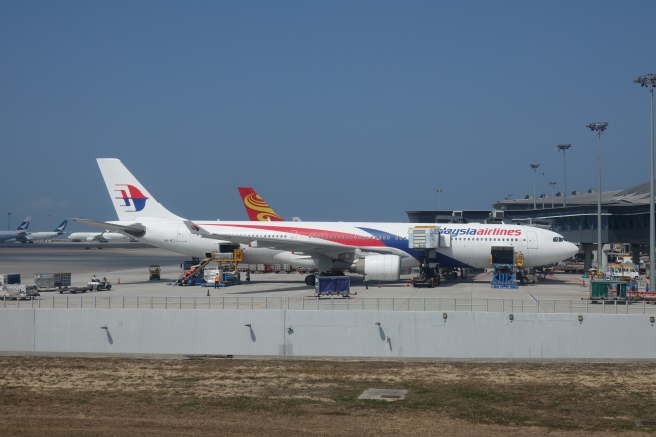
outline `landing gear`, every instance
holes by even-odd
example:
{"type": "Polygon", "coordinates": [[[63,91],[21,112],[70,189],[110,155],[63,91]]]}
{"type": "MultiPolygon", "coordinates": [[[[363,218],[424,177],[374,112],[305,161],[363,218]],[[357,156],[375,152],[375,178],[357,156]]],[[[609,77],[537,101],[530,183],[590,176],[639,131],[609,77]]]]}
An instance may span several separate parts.
{"type": "Polygon", "coordinates": [[[305,277],[305,281],[306,285],[311,286],[315,286],[316,282],[316,277],[314,274],[310,274],[305,277]]]}

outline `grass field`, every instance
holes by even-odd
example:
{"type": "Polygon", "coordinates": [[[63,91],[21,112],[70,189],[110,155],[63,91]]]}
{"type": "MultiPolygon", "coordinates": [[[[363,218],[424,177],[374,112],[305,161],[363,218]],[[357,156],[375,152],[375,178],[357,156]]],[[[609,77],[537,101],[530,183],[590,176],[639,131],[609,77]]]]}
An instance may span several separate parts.
{"type": "Polygon", "coordinates": [[[656,427],[636,427],[635,420],[656,420],[656,363],[518,363],[330,361],[217,359],[169,360],[106,358],[0,357],[0,435],[41,436],[80,436],[172,435],[195,436],[432,436],[436,435],[537,436],[639,435],[656,434],[656,427]],[[405,400],[396,401],[358,400],[358,396],[368,388],[408,390],[405,400]]]}

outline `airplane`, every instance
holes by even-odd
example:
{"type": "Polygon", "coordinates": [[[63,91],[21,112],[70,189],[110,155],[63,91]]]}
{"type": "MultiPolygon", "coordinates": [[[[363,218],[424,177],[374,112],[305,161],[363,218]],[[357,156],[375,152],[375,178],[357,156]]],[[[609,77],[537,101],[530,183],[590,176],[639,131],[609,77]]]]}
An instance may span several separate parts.
{"type": "MultiPolygon", "coordinates": [[[[267,221],[266,218],[256,214],[256,211],[261,210],[269,211],[274,214],[273,210],[263,198],[258,194],[255,191],[252,187],[239,187],[239,191],[251,221],[267,221]],[[252,201],[246,199],[257,199],[252,201]]],[[[440,267],[447,267],[451,266],[458,267],[463,267],[456,265],[451,265],[451,263],[447,263],[441,262],[440,267]]],[[[489,263],[488,265],[482,266],[478,265],[477,267],[489,267],[489,263]]],[[[448,232],[450,230],[445,228],[444,232],[448,232]]],[[[259,246],[264,244],[258,241],[259,246]]],[[[432,225],[432,229],[437,226],[432,225]]],[[[436,262],[432,262],[432,264],[437,264],[436,262]]],[[[293,220],[297,222],[301,220],[293,220]]],[[[350,269],[354,269],[352,265],[350,269]]],[[[521,246],[519,250],[521,253],[521,246]]]]}
{"type": "Polygon", "coordinates": [[[79,232],[71,233],[68,237],[68,239],[74,242],[91,241],[107,242],[109,240],[132,240],[137,241],[132,238],[116,232],[111,232],[107,230],[102,231],[104,232],[79,232]]]}
{"type": "MultiPolygon", "coordinates": [[[[578,252],[576,245],[565,241],[561,235],[547,230],[524,226],[465,224],[458,225],[369,223],[305,223],[296,225],[267,218],[274,213],[270,206],[250,187],[240,187],[239,191],[251,222],[225,222],[206,224],[187,222],[190,231],[208,238],[222,238],[243,243],[256,243],[258,247],[269,247],[300,252],[312,258],[315,265],[322,272],[344,269],[363,274],[374,280],[398,280],[401,271],[406,271],[425,262],[442,267],[479,268],[489,267],[492,246],[512,246],[515,253],[522,253],[525,267],[535,267],[549,264],[562,257],[561,261],[572,256],[578,252]],[[439,234],[439,247],[433,259],[427,259],[425,250],[409,249],[408,234],[411,228],[435,229],[439,234]],[[262,221],[272,221],[271,225],[261,225],[262,221]],[[258,211],[264,211],[268,214],[259,215],[258,211]]],[[[315,277],[309,274],[305,283],[312,285],[315,277]]]]}
{"type": "Polygon", "coordinates": [[[29,234],[27,231],[31,218],[32,217],[28,216],[24,220],[17,228],[17,229],[13,231],[7,230],[9,231],[0,231],[0,242],[12,242],[17,241],[17,239],[25,236],[29,234]]]}
{"type": "Polygon", "coordinates": [[[59,226],[52,231],[40,232],[32,232],[27,235],[23,237],[18,237],[16,241],[20,241],[24,243],[32,243],[36,240],[44,240],[54,238],[59,236],[63,234],[69,220],[64,220],[59,226]]]}
{"type": "Polygon", "coordinates": [[[234,249],[241,248],[244,252],[243,264],[288,264],[300,267],[313,267],[312,260],[308,257],[296,255],[288,251],[265,248],[259,248],[254,245],[241,245],[227,240],[207,239],[191,233],[184,223],[185,219],[174,214],[161,205],[117,158],[98,158],[97,162],[119,220],[106,222],[78,218],[72,219],[76,222],[118,233],[151,245],[193,257],[202,258],[214,251],[220,253],[232,253],[234,249]]]}
{"type": "MultiPolygon", "coordinates": [[[[439,229],[439,248],[430,263],[446,267],[481,268],[488,267],[492,246],[512,247],[514,252],[523,254],[525,267],[543,266],[569,258],[578,252],[577,246],[566,241],[561,235],[551,231],[528,226],[497,224],[447,224],[443,225],[411,223],[281,222],[243,222],[186,220],[168,211],[146,190],[118,159],[100,157],[97,161],[119,218],[117,222],[103,222],[84,219],[73,219],[78,222],[121,233],[162,248],[194,256],[201,256],[212,251],[229,252],[238,247],[244,248],[244,263],[277,263],[318,268],[321,273],[344,269],[369,276],[369,280],[394,281],[399,279],[401,272],[420,265],[424,261],[424,250],[409,248],[408,235],[411,228],[439,229]]],[[[306,284],[313,285],[316,277],[312,274],[305,277],[306,284]]]]}

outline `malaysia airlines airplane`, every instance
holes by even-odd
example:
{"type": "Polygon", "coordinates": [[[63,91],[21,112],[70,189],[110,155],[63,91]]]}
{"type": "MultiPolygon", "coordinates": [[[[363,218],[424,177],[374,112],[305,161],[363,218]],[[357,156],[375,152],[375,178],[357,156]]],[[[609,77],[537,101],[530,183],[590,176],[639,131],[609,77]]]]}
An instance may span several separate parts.
{"type": "MultiPolygon", "coordinates": [[[[221,253],[230,253],[241,246],[230,241],[203,238],[199,235],[192,234],[184,223],[185,219],[174,214],[161,205],[118,159],[100,157],[97,161],[111,199],[119,219],[118,221],[105,222],[76,218],[76,222],[119,233],[142,242],[189,256],[201,258],[214,251],[221,253]]],[[[287,251],[243,245],[240,247],[244,252],[244,263],[255,264],[288,264],[304,267],[313,267],[312,259],[300,256],[287,251]]]]}
{"type": "MultiPolygon", "coordinates": [[[[81,223],[121,233],[162,248],[193,256],[201,256],[212,251],[230,252],[240,243],[244,249],[244,263],[279,263],[318,268],[320,272],[345,269],[368,275],[370,280],[398,280],[402,271],[418,266],[424,255],[424,251],[409,248],[408,233],[411,228],[439,228],[439,247],[434,258],[428,261],[447,267],[465,267],[481,268],[488,267],[492,246],[512,247],[516,253],[523,253],[525,267],[541,266],[564,260],[578,252],[578,248],[558,234],[547,230],[519,225],[457,224],[444,225],[411,223],[286,222],[239,222],[186,220],[165,209],[117,159],[96,159],[119,218],[117,222],[102,222],[83,219],[74,219],[81,223]]],[[[314,275],[307,275],[306,284],[313,285],[314,275]]]]}
{"type": "Polygon", "coordinates": [[[32,217],[27,216],[24,220],[17,228],[16,230],[0,231],[0,242],[11,242],[16,241],[20,238],[30,234],[27,231],[31,218],[32,217]]]}
{"type": "MultiPolygon", "coordinates": [[[[398,280],[401,273],[419,265],[426,254],[425,250],[410,249],[408,235],[412,228],[431,229],[439,234],[439,245],[433,257],[428,259],[429,264],[438,264],[442,267],[489,268],[492,247],[512,247],[515,253],[522,253],[525,267],[534,267],[546,265],[566,259],[577,253],[578,247],[564,240],[562,236],[551,231],[533,227],[500,224],[463,224],[353,223],[293,223],[279,221],[279,217],[265,201],[250,187],[240,187],[239,190],[251,222],[186,223],[192,232],[208,238],[218,238],[265,247],[294,251],[310,257],[317,268],[322,272],[338,269],[344,269],[368,275],[372,280],[398,280]]],[[[315,277],[307,276],[305,282],[311,285],[315,277]]]]}

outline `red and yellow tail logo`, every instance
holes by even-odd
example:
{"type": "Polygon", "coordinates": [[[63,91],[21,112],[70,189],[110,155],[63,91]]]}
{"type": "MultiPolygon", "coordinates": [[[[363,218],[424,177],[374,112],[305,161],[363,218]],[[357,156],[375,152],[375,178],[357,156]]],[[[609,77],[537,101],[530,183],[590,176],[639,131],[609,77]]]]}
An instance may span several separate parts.
{"type": "Polygon", "coordinates": [[[238,187],[239,192],[249,217],[250,221],[284,221],[284,219],[277,215],[265,201],[250,187],[238,187]]]}

